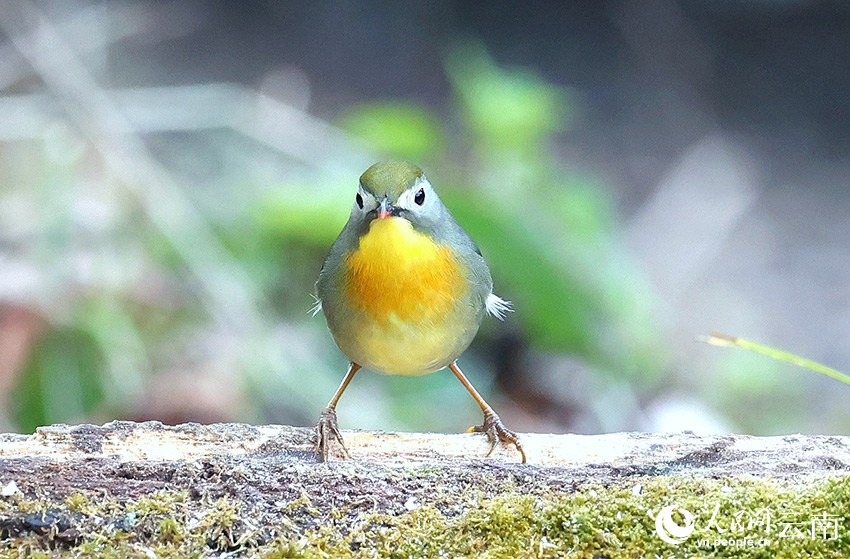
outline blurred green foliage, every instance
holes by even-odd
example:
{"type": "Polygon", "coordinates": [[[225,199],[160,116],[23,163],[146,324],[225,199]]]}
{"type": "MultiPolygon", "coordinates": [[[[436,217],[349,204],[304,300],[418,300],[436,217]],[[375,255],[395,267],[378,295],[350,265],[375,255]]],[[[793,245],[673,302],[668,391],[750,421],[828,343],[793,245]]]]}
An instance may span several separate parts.
{"type": "Polygon", "coordinates": [[[415,104],[400,102],[383,102],[371,104],[360,104],[346,110],[338,119],[338,124],[345,130],[371,144],[377,151],[393,154],[400,158],[416,161],[420,161],[433,158],[442,154],[445,148],[445,136],[436,116],[424,107],[415,104]]]}
{"type": "MultiPolygon", "coordinates": [[[[207,273],[222,274],[217,283],[244,295],[254,306],[237,312],[238,330],[226,321],[233,313],[216,300],[239,302],[241,294],[212,299],[179,248],[195,235],[191,230],[171,232],[152,227],[137,199],[121,194],[121,185],[82,162],[97,158],[92,148],[79,140],[69,149],[48,148],[45,153],[72,153],[72,158],[45,164],[41,199],[51,204],[45,218],[61,229],[41,229],[33,234],[51,261],[80,258],[102,264],[76,294],[67,293],[70,311],[63,319],[42,307],[53,330],[37,343],[12,395],[11,418],[22,431],[54,421],[77,421],[96,410],[100,419],[127,413],[126,405],[136,403],[131,413],[146,416],[139,404],[151,379],[179,370],[223,370],[234,380],[221,390],[248,394],[241,420],[310,422],[335,388],[344,368],[344,359],[333,347],[322,319],[309,317],[310,293],[327,250],[348,217],[358,175],[374,160],[364,149],[358,161],[339,161],[325,168],[298,168],[280,174],[261,167],[245,144],[222,144],[228,149],[249,150],[245,157],[225,157],[231,166],[196,178],[204,187],[187,187],[185,194],[203,213],[221,247],[201,247],[207,273]],[[78,224],[65,201],[89,187],[99,181],[108,216],[98,230],[78,224]],[[243,276],[227,275],[233,263],[246,272],[243,286],[230,285],[243,276]],[[52,180],[63,181],[63,189],[49,189],[52,180]],[[187,235],[178,243],[173,234],[187,235]]],[[[516,312],[509,320],[535,348],[576,354],[600,372],[620,375],[645,388],[656,382],[667,358],[654,323],[652,295],[619,246],[610,196],[598,178],[563,164],[553,151],[553,139],[566,130],[579,108],[571,91],[553,85],[526,69],[500,68],[478,44],[461,44],[448,53],[445,66],[455,94],[455,112],[444,119],[417,103],[395,100],[359,104],[342,111],[336,124],[383,156],[412,159],[424,168],[448,206],[481,247],[491,267],[499,294],[514,301],[516,312]]],[[[358,379],[344,398],[370,404],[348,412],[348,423],[359,427],[457,429],[459,416],[447,417],[432,403],[443,402],[472,424],[479,416],[451,375],[431,375],[422,379],[358,379]]],[[[485,364],[470,354],[463,359],[475,383],[487,393],[485,364]]],[[[180,149],[193,156],[186,146],[191,138],[181,138],[180,149]]],[[[491,323],[481,332],[485,338],[495,333],[491,323]]]]}
{"type": "Polygon", "coordinates": [[[528,164],[542,157],[551,147],[548,143],[552,134],[562,131],[569,121],[575,109],[567,90],[547,83],[539,76],[527,69],[503,69],[494,64],[483,46],[477,43],[457,45],[447,56],[447,70],[460,104],[464,119],[473,135],[473,147],[483,150],[500,152],[504,150],[504,155],[514,154],[528,159],[523,163],[528,164]]]}
{"type": "Polygon", "coordinates": [[[101,377],[105,368],[104,360],[97,342],[82,329],[55,329],[46,335],[33,347],[32,357],[21,374],[20,381],[12,393],[13,411],[18,423],[28,431],[40,425],[83,420],[103,401],[105,379],[101,377]]]}

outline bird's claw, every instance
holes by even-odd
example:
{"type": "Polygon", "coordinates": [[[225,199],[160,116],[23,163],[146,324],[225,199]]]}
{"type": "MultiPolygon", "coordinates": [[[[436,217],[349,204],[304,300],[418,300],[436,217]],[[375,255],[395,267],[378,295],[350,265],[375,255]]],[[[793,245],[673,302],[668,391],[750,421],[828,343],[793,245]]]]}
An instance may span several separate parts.
{"type": "Polygon", "coordinates": [[[467,432],[482,432],[486,434],[490,442],[490,449],[486,456],[490,456],[498,443],[500,442],[506,445],[514,445],[520,453],[522,457],[522,462],[526,463],[526,456],[523,448],[518,436],[506,427],[500,418],[497,413],[485,413],[483,425],[471,427],[467,432]]]}
{"type": "Polygon", "coordinates": [[[335,410],[331,408],[326,408],[321,414],[316,429],[316,442],[315,451],[322,462],[326,462],[328,455],[328,447],[331,440],[337,440],[342,448],[346,457],[351,458],[337,425],[337,418],[335,410]]]}

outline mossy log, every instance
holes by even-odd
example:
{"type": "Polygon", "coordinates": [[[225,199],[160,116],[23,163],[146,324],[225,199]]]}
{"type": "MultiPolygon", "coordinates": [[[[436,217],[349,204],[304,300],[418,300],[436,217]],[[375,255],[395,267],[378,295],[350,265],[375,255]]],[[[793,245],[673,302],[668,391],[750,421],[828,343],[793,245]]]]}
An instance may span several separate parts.
{"type": "Polygon", "coordinates": [[[529,462],[521,465],[515,450],[500,447],[487,459],[488,444],[483,434],[435,434],[344,431],[351,459],[337,455],[323,464],[314,455],[312,429],[234,424],[165,426],[158,423],[111,422],[105,425],[53,426],[38,429],[34,435],[0,434],[0,557],[88,557],[630,557],[715,556],[732,557],[847,557],[850,545],[850,436],[769,436],[620,433],[596,436],[521,434],[529,462]],[[667,520],[690,534],[659,536],[657,526],[664,527],[662,510],[675,505],[667,520]]]}

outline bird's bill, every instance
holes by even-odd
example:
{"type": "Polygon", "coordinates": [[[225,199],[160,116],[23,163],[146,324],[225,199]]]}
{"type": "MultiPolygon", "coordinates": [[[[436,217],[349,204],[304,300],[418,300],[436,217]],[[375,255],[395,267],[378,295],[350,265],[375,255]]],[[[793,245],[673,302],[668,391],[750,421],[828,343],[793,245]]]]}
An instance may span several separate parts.
{"type": "Polygon", "coordinates": [[[392,215],[393,208],[390,204],[387,197],[384,197],[381,202],[378,208],[378,215],[377,213],[379,219],[384,219],[392,215]]]}

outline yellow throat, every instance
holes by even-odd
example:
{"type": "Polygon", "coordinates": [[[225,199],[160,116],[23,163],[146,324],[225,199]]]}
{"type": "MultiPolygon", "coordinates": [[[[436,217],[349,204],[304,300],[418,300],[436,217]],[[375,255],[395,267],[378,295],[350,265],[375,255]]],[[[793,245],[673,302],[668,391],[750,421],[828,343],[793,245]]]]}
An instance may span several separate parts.
{"type": "Polygon", "coordinates": [[[414,230],[410,222],[400,217],[390,217],[371,221],[368,232],[360,238],[359,248],[344,256],[346,298],[353,307],[365,312],[378,322],[393,321],[434,323],[446,318],[459,298],[465,296],[468,288],[463,268],[448,247],[435,243],[430,237],[414,230]]]}

